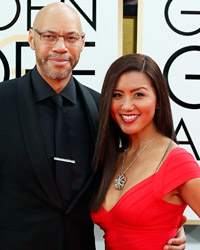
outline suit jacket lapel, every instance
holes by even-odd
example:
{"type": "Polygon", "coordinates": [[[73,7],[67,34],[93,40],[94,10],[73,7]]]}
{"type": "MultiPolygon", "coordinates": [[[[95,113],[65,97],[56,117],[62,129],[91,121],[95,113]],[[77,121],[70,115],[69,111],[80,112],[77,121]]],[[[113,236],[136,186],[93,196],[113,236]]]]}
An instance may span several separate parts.
{"type": "Polygon", "coordinates": [[[59,197],[54,180],[53,179],[50,168],[48,164],[42,139],[39,126],[35,104],[33,98],[31,86],[31,80],[30,73],[29,73],[23,77],[18,79],[17,92],[18,104],[20,120],[27,150],[35,172],[37,177],[39,180],[41,185],[47,194],[49,198],[51,203],[62,209],[62,203],[59,197]]]}
{"type": "MultiPolygon", "coordinates": [[[[90,93],[85,86],[81,85],[75,78],[76,87],[77,86],[80,91],[82,98],[83,98],[84,106],[85,107],[90,126],[90,129],[93,141],[94,147],[95,147],[96,138],[98,125],[98,109],[93,97],[90,93]]],[[[86,193],[91,184],[93,179],[94,173],[92,173],[92,174],[79,193],[72,203],[68,208],[66,211],[66,213],[67,213],[73,210],[79,202],[85,198],[86,197],[82,194],[86,193]]]]}
{"type": "Polygon", "coordinates": [[[94,144],[95,144],[96,140],[97,131],[98,127],[98,109],[97,105],[94,100],[94,99],[90,93],[85,86],[81,85],[76,79],[75,81],[76,85],[79,89],[82,96],[88,118],[90,126],[90,128],[94,144]]]}

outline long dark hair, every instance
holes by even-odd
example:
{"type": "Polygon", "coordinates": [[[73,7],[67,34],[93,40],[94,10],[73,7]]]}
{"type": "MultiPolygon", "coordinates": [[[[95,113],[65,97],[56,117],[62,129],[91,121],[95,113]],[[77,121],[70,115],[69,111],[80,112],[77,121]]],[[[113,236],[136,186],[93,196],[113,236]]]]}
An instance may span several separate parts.
{"type": "Polygon", "coordinates": [[[157,104],[158,108],[155,113],[154,121],[158,131],[162,134],[176,141],[176,137],[174,131],[172,116],[169,98],[167,85],[164,77],[155,61],[146,55],[136,54],[129,54],[119,58],[111,65],[106,74],[104,81],[100,100],[99,113],[99,126],[96,145],[93,162],[94,169],[96,172],[96,189],[92,200],[91,207],[92,211],[97,211],[100,207],[104,199],[106,193],[116,171],[116,163],[117,157],[120,151],[119,146],[119,141],[122,141],[122,149],[128,145],[128,136],[122,132],[116,123],[115,123],[110,114],[110,109],[112,98],[114,88],[120,76],[125,73],[132,71],[137,71],[142,72],[150,78],[157,96],[157,104]]]}

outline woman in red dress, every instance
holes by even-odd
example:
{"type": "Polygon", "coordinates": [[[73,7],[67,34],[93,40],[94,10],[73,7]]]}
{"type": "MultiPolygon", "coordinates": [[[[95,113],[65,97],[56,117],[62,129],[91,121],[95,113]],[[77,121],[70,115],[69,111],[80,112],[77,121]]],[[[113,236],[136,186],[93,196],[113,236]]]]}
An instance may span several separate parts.
{"type": "Polygon", "coordinates": [[[173,125],[171,110],[166,82],[158,66],[150,57],[138,54],[133,54],[121,57],[112,64],[107,73],[103,85],[100,104],[99,130],[94,158],[94,167],[96,171],[96,183],[98,183],[92,202],[92,209],[91,216],[94,222],[104,230],[105,245],[107,250],[162,250],[170,238],[175,237],[182,217],[187,204],[200,216],[200,167],[191,154],[184,149],[179,147],[177,143],[173,125]]]}

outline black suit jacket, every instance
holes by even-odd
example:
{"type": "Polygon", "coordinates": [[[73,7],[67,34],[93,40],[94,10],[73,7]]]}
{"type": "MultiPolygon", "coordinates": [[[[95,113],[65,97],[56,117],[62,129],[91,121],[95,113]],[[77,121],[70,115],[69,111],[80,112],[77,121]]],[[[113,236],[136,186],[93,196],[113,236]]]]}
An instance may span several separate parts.
{"type": "MultiPolygon", "coordinates": [[[[93,223],[91,222],[88,207],[88,202],[90,194],[92,175],[88,181],[69,207],[65,212],[64,210],[52,176],[51,171],[48,165],[37,116],[36,108],[32,93],[30,72],[20,78],[11,80],[0,84],[0,250],[91,250],[95,249],[93,229],[93,223]]],[[[82,85],[75,79],[75,84],[80,91],[85,107],[90,126],[91,136],[95,145],[98,114],[97,106],[98,108],[99,93],[82,85]]]]}

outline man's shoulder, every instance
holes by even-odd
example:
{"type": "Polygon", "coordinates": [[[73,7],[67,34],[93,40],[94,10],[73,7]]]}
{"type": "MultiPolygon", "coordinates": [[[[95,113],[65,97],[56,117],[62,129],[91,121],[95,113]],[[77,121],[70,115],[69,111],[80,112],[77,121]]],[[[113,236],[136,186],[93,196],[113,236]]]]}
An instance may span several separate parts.
{"type": "Polygon", "coordinates": [[[8,84],[12,84],[17,82],[17,78],[15,78],[13,79],[5,80],[1,82],[0,83],[0,87],[4,86],[8,86],[8,84]]]}
{"type": "Polygon", "coordinates": [[[18,82],[26,80],[29,78],[30,73],[28,71],[28,73],[20,77],[7,80],[0,82],[0,88],[9,87],[14,86],[14,84],[16,84],[18,82]]]}
{"type": "Polygon", "coordinates": [[[82,90],[89,92],[95,100],[99,100],[100,96],[100,93],[93,89],[81,83],[76,79],[74,77],[74,79],[76,86],[77,86],[82,90]]]}
{"type": "Polygon", "coordinates": [[[6,95],[10,95],[10,94],[15,92],[17,84],[16,85],[17,81],[17,78],[13,78],[15,79],[6,80],[2,82],[0,82],[0,96],[1,96],[0,98],[2,98],[3,95],[6,99],[6,95]]]}
{"type": "Polygon", "coordinates": [[[100,93],[93,89],[87,86],[83,85],[82,86],[86,88],[95,99],[99,99],[100,97],[100,93]]]}
{"type": "Polygon", "coordinates": [[[9,98],[14,98],[16,96],[17,90],[19,85],[24,83],[25,84],[29,82],[29,74],[25,74],[27,75],[23,75],[22,77],[16,78],[11,79],[0,82],[0,96],[1,102],[3,102],[7,100],[9,98]]]}
{"type": "Polygon", "coordinates": [[[94,93],[98,95],[100,95],[100,93],[93,89],[81,83],[75,78],[73,77],[74,80],[76,84],[88,90],[89,92],[94,93]]]}

